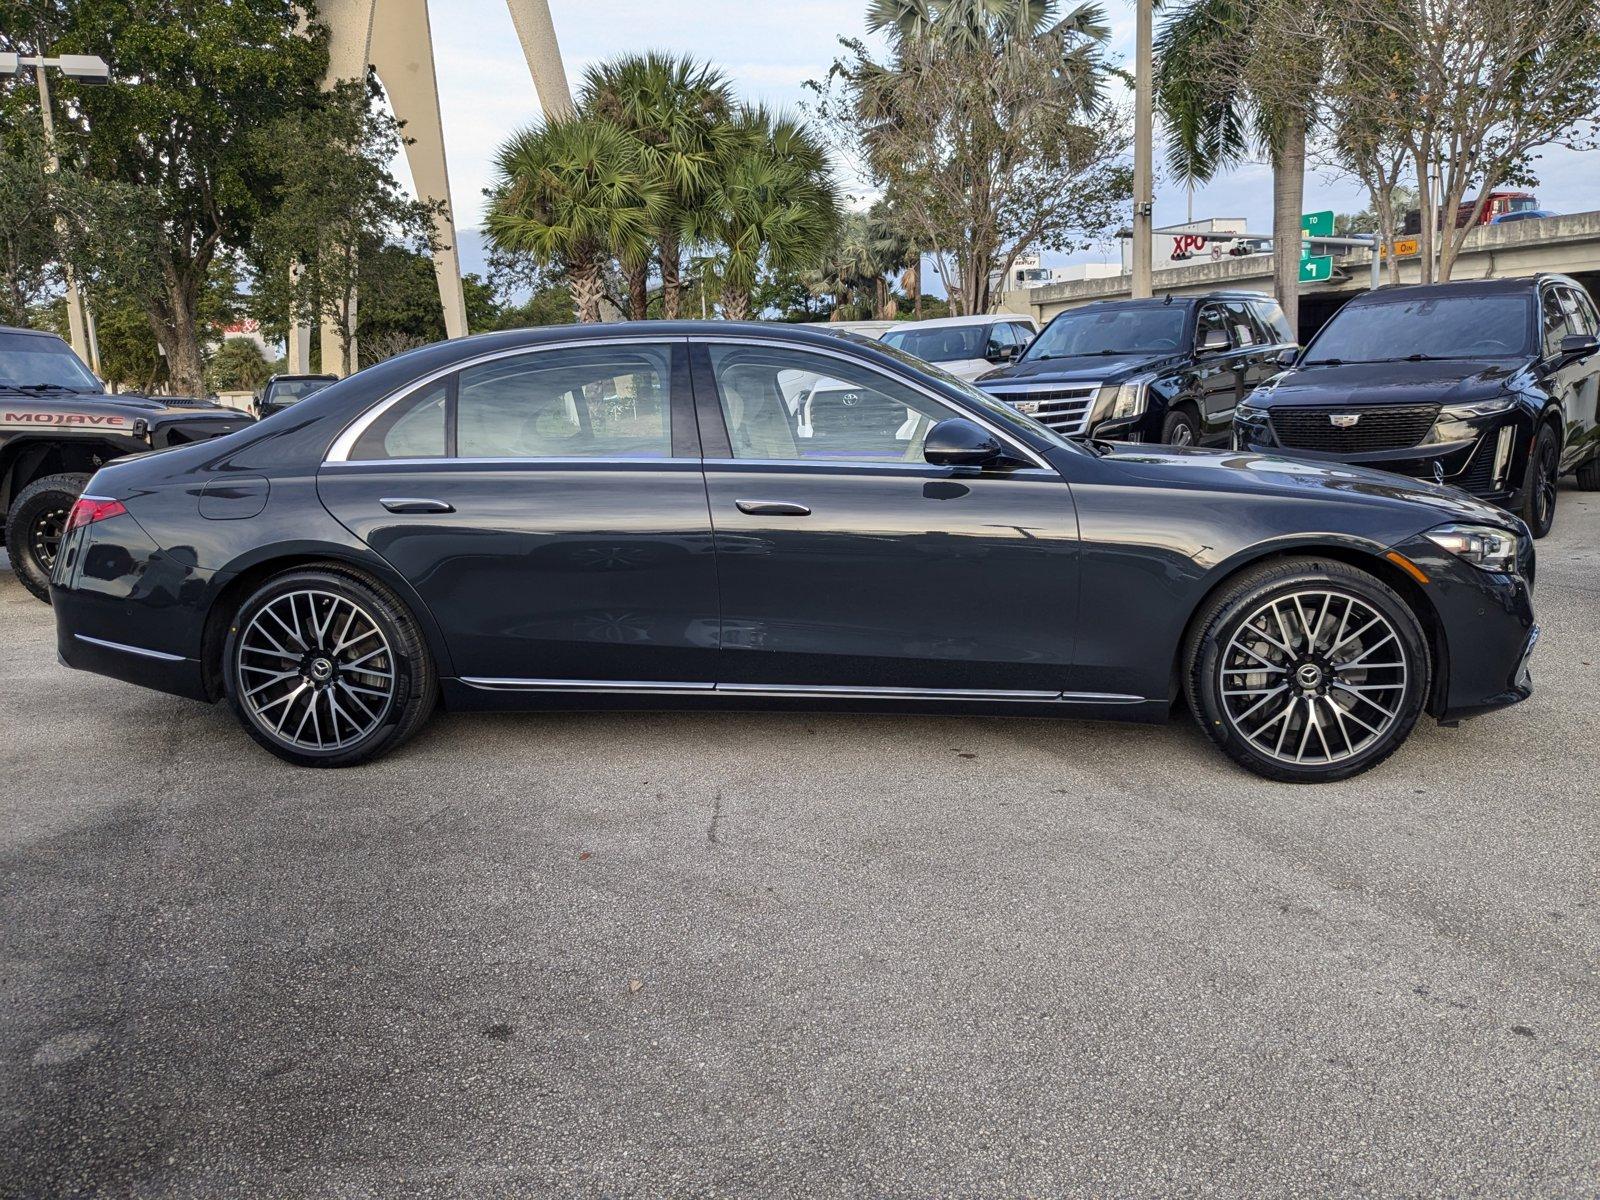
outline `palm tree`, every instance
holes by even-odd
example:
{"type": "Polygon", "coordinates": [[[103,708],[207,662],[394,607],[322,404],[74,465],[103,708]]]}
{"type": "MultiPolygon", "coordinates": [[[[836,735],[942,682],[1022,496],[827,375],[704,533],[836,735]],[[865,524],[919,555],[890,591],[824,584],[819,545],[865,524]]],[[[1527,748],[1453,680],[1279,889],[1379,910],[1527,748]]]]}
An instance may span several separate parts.
{"type": "Polygon", "coordinates": [[[486,226],[496,249],[529,254],[541,264],[565,271],[580,321],[598,322],[605,264],[616,257],[627,270],[646,260],[666,201],[664,190],[641,162],[637,140],[612,123],[581,116],[556,119],[513,135],[496,154],[497,178],[486,226]]]}
{"type": "MultiPolygon", "coordinates": [[[[662,314],[668,319],[678,318],[682,304],[681,249],[693,213],[704,205],[715,173],[721,146],[732,133],[729,118],[733,104],[731,87],[721,72],[694,59],[652,52],[618,58],[587,70],[580,98],[581,110],[625,129],[639,141],[641,161],[662,185],[668,197],[654,234],[662,282],[662,314]]],[[[646,316],[647,263],[629,272],[630,305],[635,319],[646,316]]]]}
{"type": "Polygon", "coordinates": [[[839,205],[824,145],[802,122],[759,106],[744,106],[734,116],[731,135],[724,144],[705,206],[691,217],[692,232],[723,247],[721,305],[725,318],[737,320],[750,319],[752,295],[760,268],[803,270],[816,264],[829,249],[839,218],[839,205]]]}
{"type": "Polygon", "coordinates": [[[1206,182],[1258,149],[1266,153],[1273,168],[1274,281],[1276,296],[1292,327],[1297,325],[1299,274],[1300,219],[1303,202],[1307,135],[1313,100],[1321,74],[1319,54],[1314,46],[1285,44],[1284,23],[1272,0],[1189,0],[1166,18],[1156,38],[1156,96],[1168,134],[1168,160],[1175,177],[1191,185],[1206,182]]]}

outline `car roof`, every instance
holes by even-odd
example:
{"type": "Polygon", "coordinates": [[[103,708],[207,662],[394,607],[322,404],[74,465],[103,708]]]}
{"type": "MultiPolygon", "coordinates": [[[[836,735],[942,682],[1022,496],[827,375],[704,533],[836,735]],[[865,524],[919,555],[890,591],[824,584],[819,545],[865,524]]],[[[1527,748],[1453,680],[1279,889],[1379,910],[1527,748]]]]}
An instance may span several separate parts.
{"type": "Polygon", "coordinates": [[[1578,288],[1583,286],[1567,276],[1557,273],[1539,273],[1533,275],[1488,279],[1457,280],[1428,284],[1388,285],[1356,295],[1349,303],[1362,304],[1401,302],[1438,297],[1442,295],[1458,296],[1531,294],[1541,282],[1549,280],[1559,281],[1578,288]]]}
{"type": "Polygon", "coordinates": [[[339,377],[330,373],[279,373],[270,376],[269,382],[280,380],[321,380],[336,381],[339,377]]]}
{"type": "Polygon", "coordinates": [[[0,325],[0,334],[7,334],[26,335],[50,338],[60,341],[65,341],[59,335],[51,331],[20,327],[0,325]]]}
{"type": "Polygon", "coordinates": [[[989,314],[957,316],[910,321],[900,321],[895,323],[893,330],[956,327],[1016,321],[1033,321],[1028,315],[1019,313],[1000,312],[989,314]]]}
{"type": "Polygon", "coordinates": [[[1088,308],[1123,307],[1163,307],[1192,306],[1211,301],[1232,300],[1276,303],[1273,297],[1265,293],[1245,290],[1213,290],[1201,294],[1185,295],[1170,293],[1144,298],[1131,298],[1096,301],[1065,310],[1057,315],[1088,308]]]}

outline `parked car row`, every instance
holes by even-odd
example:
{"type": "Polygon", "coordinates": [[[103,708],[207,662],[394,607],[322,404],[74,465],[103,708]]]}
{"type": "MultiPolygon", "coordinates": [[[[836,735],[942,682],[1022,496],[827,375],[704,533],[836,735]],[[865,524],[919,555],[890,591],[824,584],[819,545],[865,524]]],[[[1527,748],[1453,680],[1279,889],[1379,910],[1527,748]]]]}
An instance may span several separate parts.
{"type": "MultiPolygon", "coordinates": [[[[1584,490],[1600,490],[1600,313],[1582,285],[1563,275],[1376,289],[1350,300],[1300,352],[1279,306],[1256,292],[1094,303],[1058,314],[1015,361],[977,377],[980,388],[1069,438],[1224,447],[1321,462],[1360,465],[1455,486],[1518,514],[1538,538],[1554,524],[1558,478],[1573,473],[1584,490]]],[[[915,344],[920,326],[894,332],[904,347],[915,344]]]]}

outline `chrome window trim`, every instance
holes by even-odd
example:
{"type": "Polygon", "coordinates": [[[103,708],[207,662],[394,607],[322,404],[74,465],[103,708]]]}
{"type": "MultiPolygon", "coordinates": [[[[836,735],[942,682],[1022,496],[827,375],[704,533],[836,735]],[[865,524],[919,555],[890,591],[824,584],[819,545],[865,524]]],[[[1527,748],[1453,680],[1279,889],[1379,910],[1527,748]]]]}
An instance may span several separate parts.
{"type": "Polygon", "coordinates": [[[75,639],[95,646],[164,662],[187,662],[185,656],[135,646],[89,636],[81,633],[74,633],[75,639]]]}
{"type": "MultiPolygon", "coordinates": [[[[597,346],[680,344],[687,340],[681,335],[631,335],[614,338],[585,338],[522,346],[493,351],[452,363],[407,383],[371,405],[346,425],[330,446],[324,457],[324,465],[348,462],[395,462],[395,459],[350,459],[350,452],[367,428],[393,406],[423,388],[459,371],[499,359],[558,350],[569,350],[597,346]]],[[[415,461],[442,462],[478,461],[439,456],[415,461]]],[[[521,458],[512,461],[551,461],[545,459],[521,458]]]]}
{"type": "Polygon", "coordinates": [[[1126,694],[1043,690],[887,687],[869,686],[718,683],[688,681],[592,680],[462,676],[458,681],[477,690],[527,692],[614,694],[682,694],[782,698],[927,700],[1035,703],[1137,704],[1146,702],[1144,697],[1126,694]]]}
{"type": "MultiPolygon", "coordinates": [[[[1056,472],[1043,457],[977,412],[961,409],[952,401],[928,387],[885,371],[852,355],[829,348],[756,335],[741,335],[691,334],[686,339],[692,344],[751,345],[784,349],[836,358],[859,366],[865,370],[895,382],[925,396],[944,408],[950,415],[970,420],[995,436],[1040,469],[1056,472]]],[[[706,461],[764,462],[777,460],[731,458],[706,461]]],[[[842,460],[837,460],[842,465],[875,465],[861,460],[842,460]]]]}
{"type": "Polygon", "coordinates": [[[606,466],[629,465],[647,466],[670,465],[699,467],[702,459],[682,457],[597,457],[575,456],[549,457],[525,456],[503,457],[461,457],[434,456],[430,457],[404,457],[377,459],[359,459],[340,461],[324,461],[324,467],[381,468],[392,466],[437,466],[443,464],[477,466],[547,466],[602,465],[606,466]]]}
{"type": "MultiPolygon", "coordinates": [[[[885,469],[895,471],[924,473],[935,472],[946,474],[959,468],[941,467],[925,462],[908,462],[900,460],[834,459],[760,459],[708,458],[702,461],[707,470],[746,469],[764,467],[815,469],[821,467],[836,467],[842,470],[885,469]]],[[[1028,466],[1006,471],[1006,477],[1024,476],[1030,478],[1046,477],[1059,481],[1059,472],[1052,468],[1028,466]]]]}

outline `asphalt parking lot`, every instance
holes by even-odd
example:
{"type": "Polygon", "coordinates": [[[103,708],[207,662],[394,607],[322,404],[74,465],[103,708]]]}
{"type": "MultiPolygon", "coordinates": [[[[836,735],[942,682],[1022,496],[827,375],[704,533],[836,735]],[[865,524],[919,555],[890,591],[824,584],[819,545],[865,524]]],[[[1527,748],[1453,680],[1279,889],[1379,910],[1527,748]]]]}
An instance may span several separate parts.
{"type": "Polygon", "coordinates": [[[1184,717],[1162,728],[998,719],[706,714],[444,717],[397,756],[351,772],[296,771],[255,746],[228,714],[57,666],[49,612],[5,575],[0,584],[0,861],[4,892],[0,1193],[10,1196],[998,1195],[1594,1195],[1600,1187],[1600,496],[1564,489],[1555,533],[1539,546],[1537,692],[1526,704],[1447,731],[1426,723],[1390,762],[1357,781],[1309,789],[1267,784],[1232,768],[1184,717]]]}

